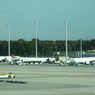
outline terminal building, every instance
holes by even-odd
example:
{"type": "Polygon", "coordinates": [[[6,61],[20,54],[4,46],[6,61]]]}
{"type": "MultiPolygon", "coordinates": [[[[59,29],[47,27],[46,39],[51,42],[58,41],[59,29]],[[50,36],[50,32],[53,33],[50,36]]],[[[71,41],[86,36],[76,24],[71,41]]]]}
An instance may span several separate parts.
{"type": "MultiPolygon", "coordinates": [[[[95,57],[95,53],[85,53],[85,51],[82,52],[82,57],[95,57]]],[[[81,56],[80,51],[76,51],[74,57],[76,58],[80,58],[80,54],[81,56]]]]}

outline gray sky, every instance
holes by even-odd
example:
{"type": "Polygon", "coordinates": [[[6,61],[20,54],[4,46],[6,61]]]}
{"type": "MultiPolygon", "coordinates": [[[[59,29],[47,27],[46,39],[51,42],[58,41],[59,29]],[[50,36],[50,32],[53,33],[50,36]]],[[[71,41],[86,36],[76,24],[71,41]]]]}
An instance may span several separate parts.
{"type": "Polygon", "coordinates": [[[84,40],[88,40],[95,39],[95,0],[0,0],[0,40],[8,40],[8,32],[7,25],[5,25],[5,22],[10,22],[10,30],[11,40],[13,40],[24,39],[29,41],[34,38],[35,38],[35,26],[33,23],[33,21],[37,20],[37,31],[38,39],[41,40],[65,40],[65,24],[63,21],[63,19],[67,19],[67,24],[68,40],[76,40],[80,39],[80,32],[83,32],[83,38],[84,40]]]}

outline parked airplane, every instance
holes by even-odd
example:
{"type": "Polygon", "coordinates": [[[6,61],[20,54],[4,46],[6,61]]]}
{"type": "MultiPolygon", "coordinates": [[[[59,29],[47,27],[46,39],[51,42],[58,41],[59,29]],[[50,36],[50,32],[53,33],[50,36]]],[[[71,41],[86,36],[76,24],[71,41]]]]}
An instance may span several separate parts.
{"type": "Polygon", "coordinates": [[[6,61],[11,62],[12,58],[11,56],[0,56],[0,62],[5,62],[6,61]]]}
{"type": "Polygon", "coordinates": [[[0,62],[2,62],[5,58],[6,57],[0,56],[0,62]]]}
{"type": "Polygon", "coordinates": [[[41,64],[45,62],[54,63],[56,62],[56,58],[57,54],[56,54],[51,58],[29,58],[17,57],[17,58],[13,55],[11,55],[13,59],[13,61],[9,63],[12,64],[22,65],[25,64],[23,65],[34,64],[41,64]]]}
{"type": "Polygon", "coordinates": [[[92,61],[93,63],[95,61],[95,57],[88,57],[84,58],[71,58],[64,62],[70,65],[72,65],[76,64],[76,65],[80,64],[84,64],[89,65],[89,64],[93,65],[92,61]]]}

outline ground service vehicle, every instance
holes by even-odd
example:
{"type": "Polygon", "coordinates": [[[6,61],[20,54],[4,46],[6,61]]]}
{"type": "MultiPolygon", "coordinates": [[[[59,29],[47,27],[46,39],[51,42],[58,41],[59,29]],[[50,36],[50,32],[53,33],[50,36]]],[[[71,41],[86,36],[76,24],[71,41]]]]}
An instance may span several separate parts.
{"type": "Polygon", "coordinates": [[[0,75],[0,78],[15,78],[15,75],[12,73],[8,73],[10,74],[4,74],[0,75]]]}

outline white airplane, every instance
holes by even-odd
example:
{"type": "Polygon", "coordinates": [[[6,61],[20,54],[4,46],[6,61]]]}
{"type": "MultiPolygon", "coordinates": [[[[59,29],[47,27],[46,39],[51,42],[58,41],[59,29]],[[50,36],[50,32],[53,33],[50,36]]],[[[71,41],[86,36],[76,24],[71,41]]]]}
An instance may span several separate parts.
{"type": "Polygon", "coordinates": [[[57,54],[56,54],[51,58],[29,58],[17,57],[17,58],[13,55],[11,55],[13,59],[13,61],[9,63],[12,64],[22,65],[35,64],[41,64],[47,62],[51,63],[55,63],[57,54]]]}
{"type": "Polygon", "coordinates": [[[70,65],[72,65],[76,64],[76,65],[80,64],[84,64],[89,65],[89,64],[93,65],[92,61],[93,63],[95,61],[95,57],[88,57],[84,58],[71,58],[64,62],[70,65]]]}
{"type": "Polygon", "coordinates": [[[4,61],[5,57],[4,56],[0,56],[0,62],[4,61]]]}
{"type": "Polygon", "coordinates": [[[0,56],[0,62],[5,62],[6,61],[11,62],[12,58],[11,56],[0,56]]]}

